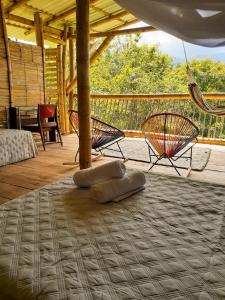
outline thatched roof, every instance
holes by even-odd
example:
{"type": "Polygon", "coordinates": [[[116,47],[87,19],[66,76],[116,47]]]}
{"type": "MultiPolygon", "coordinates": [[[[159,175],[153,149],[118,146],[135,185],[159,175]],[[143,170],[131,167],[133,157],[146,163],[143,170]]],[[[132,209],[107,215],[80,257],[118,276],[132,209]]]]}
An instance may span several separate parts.
{"type": "MultiPolygon", "coordinates": [[[[29,41],[35,41],[34,28],[34,12],[40,12],[45,26],[44,29],[47,41],[62,36],[64,25],[75,27],[76,21],[76,0],[19,0],[15,1],[9,0],[5,0],[3,3],[5,8],[7,29],[9,37],[13,37],[29,41]]],[[[132,15],[127,12],[112,0],[90,0],[90,30],[92,33],[99,32],[103,32],[111,30],[118,29],[137,22],[137,19],[132,15]]]]}

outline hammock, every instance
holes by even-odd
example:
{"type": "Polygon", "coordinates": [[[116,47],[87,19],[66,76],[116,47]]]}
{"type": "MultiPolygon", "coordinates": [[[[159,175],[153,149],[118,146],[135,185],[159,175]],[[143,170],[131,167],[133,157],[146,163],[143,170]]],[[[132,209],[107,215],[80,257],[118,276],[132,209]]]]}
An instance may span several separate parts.
{"type": "Polygon", "coordinates": [[[219,116],[221,116],[225,115],[225,106],[221,106],[213,105],[207,102],[202,94],[200,89],[197,83],[193,82],[191,83],[189,83],[188,86],[189,92],[192,99],[199,108],[208,113],[211,114],[219,116]]]}
{"type": "Polygon", "coordinates": [[[187,55],[185,47],[184,42],[182,41],[184,52],[187,66],[186,70],[187,72],[188,82],[189,80],[188,88],[191,98],[199,108],[205,112],[218,116],[222,116],[225,115],[225,106],[214,105],[206,101],[198,85],[195,81],[192,75],[192,72],[189,66],[187,55]]]}

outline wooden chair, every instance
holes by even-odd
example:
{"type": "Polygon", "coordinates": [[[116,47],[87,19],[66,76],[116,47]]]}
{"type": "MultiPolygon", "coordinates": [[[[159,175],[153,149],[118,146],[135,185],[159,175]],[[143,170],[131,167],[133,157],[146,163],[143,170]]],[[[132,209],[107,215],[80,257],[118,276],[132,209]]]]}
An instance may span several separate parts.
{"type": "MultiPolygon", "coordinates": [[[[107,148],[112,151],[119,152],[124,160],[126,160],[119,144],[119,141],[123,139],[125,136],[123,132],[117,128],[99,120],[94,117],[91,117],[92,143],[92,149],[102,154],[103,156],[103,150],[107,148]],[[109,148],[114,144],[115,144],[117,145],[118,149],[109,148]]],[[[78,111],[74,110],[69,110],[69,119],[74,131],[77,135],[79,138],[79,126],[78,111]]],[[[79,147],[78,149],[75,156],[75,161],[76,163],[78,152],[79,154],[79,147]]],[[[111,156],[110,154],[110,157],[118,157],[116,156],[111,156]]]]}
{"type": "Polygon", "coordinates": [[[168,165],[174,167],[177,173],[181,175],[178,170],[179,166],[175,166],[174,162],[181,158],[190,159],[190,165],[189,169],[191,170],[192,160],[192,152],[193,144],[189,147],[187,147],[189,143],[196,139],[199,133],[199,130],[194,123],[182,115],[170,113],[159,113],[150,116],[142,125],[142,128],[149,151],[149,157],[151,166],[149,170],[153,168],[156,165],[164,165],[159,163],[160,160],[164,158],[168,159],[171,165],[168,165]],[[185,155],[190,149],[190,156],[185,155]],[[152,157],[156,157],[156,161],[152,161],[152,157]]]}
{"type": "Polygon", "coordinates": [[[42,143],[44,150],[46,150],[45,145],[48,142],[58,142],[57,140],[56,133],[57,131],[59,141],[61,144],[61,146],[63,146],[59,125],[58,118],[57,105],[53,104],[38,104],[37,120],[33,123],[24,125],[21,127],[25,130],[29,130],[28,131],[40,133],[41,137],[42,143]],[[49,140],[47,137],[48,133],[49,135],[49,140]]]}

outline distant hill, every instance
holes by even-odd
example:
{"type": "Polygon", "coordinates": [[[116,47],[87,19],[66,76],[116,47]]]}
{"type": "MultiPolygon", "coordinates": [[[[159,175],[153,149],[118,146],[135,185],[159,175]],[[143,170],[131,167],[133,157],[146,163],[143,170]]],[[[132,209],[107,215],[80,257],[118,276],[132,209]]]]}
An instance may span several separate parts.
{"type": "MultiPolygon", "coordinates": [[[[225,63],[225,52],[224,54],[218,53],[214,53],[216,54],[206,55],[197,55],[192,57],[194,57],[201,60],[202,59],[206,58],[207,57],[211,58],[213,60],[217,61],[221,61],[225,63]]],[[[179,57],[173,57],[173,60],[174,64],[180,64],[185,63],[185,58],[179,57]]],[[[190,57],[189,59],[191,59],[190,57]]]]}

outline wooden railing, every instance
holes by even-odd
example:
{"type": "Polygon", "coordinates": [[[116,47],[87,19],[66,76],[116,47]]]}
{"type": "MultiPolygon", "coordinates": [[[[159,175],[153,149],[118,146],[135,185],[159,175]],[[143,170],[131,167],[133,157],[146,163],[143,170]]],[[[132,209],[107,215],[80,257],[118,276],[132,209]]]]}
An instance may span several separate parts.
{"type": "MultiPolygon", "coordinates": [[[[225,145],[225,116],[222,117],[210,115],[200,110],[190,98],[189,94],[157,94],[152,95],[91,95],[91,111],[92,115],[121,129],[126,132],[126,136],[140,137],[143,136],[141,130],[141,125],[149,115],[159,112],[171,112],[180,114],[185,116],[192,120],[200,129],[200,133],[199,138],[200,142],[207,143],[225,145]]],[[[225,93],[209,93],[204,95],[207,100],[216,104],[225,105],[225,93]]],[[[75,109],[76,107],[76,100],[75,102],[75,109]]]]}

